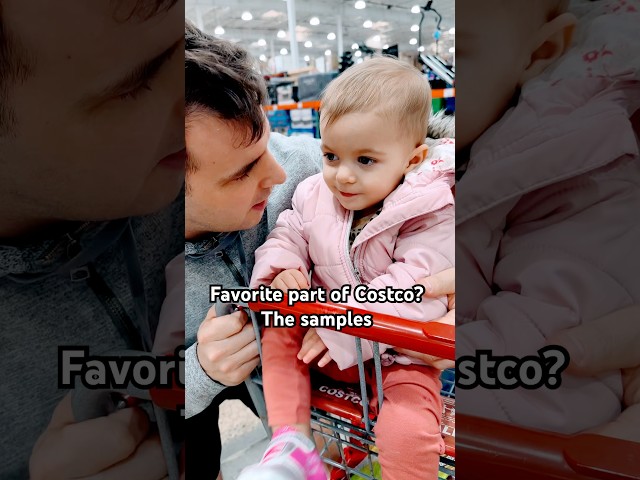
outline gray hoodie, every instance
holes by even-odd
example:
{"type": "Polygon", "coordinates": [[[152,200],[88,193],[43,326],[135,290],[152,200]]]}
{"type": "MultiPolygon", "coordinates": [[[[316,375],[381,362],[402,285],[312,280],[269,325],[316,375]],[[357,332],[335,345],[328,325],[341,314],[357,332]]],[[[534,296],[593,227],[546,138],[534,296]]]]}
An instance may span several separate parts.
{"type": "Polygon", "coordinates": [[[188,418],[204,410],[225,387],[207,376],[198,361],[196,353],[196,337],[197,331],[211,305],[209,301],[209,284],[220,284],[230,289],[243,284],[245,275],[249,279],[254,263],[254,252],[266,239],[281,212],[291,207],[291,199],[295,189],[302,180],[321,171],[322,155],[318,140],[305,137],[287,137],[272,132],[269,142],[269,149],[288,175],[285,183],[274,188],[268,202],[266,212],[257,226],[249,230],[224,234],[212,233],[211,237],[195,242],[185,242],[185,278],[186,282],[185,309],[185,342],[187,347],[185,361],[185,374],[186,394],[185,414],[188,418]],[[244,266],[241,261],[242,255],[247,260],[244,266]]]}
{"type": "Polygon", "coordinates": [[[68,390],[58,389],[58,346],[88,346],[92,355],[128,348],[138,349],[150,344],[165,293],[164,269],[169,260],[181,251],[184,226],[184,198],[182,192],[170,207],[154,215],[101,223],[76,224],[34,241],[0,245],[0,317],[2,321],[2,340],[0,350],[3,377],[0,383],[0,395],[3,401],[0,416],[2,431],[0,438],[0,479],[28,479],[28,460],[35,441],[49,423],[53,410],[68,390]],[[141,322],[140,312],[148,317],[148,322],[141,322]]]}

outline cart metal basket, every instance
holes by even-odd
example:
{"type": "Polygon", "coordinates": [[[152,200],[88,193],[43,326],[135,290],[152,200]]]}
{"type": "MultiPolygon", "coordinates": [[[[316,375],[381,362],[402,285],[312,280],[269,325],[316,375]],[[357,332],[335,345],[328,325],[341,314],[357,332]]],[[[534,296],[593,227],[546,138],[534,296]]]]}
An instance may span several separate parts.
{"type": "MultiPolygon", "coordinates": [[[[380,356],[377,344],[381,342],[453,360],[455,354],[454,327],[450,325],[418,322],[330,303],[305,303],[289,307],[286,300],[278,303],[255,302],[247,304],[254,313],[263,310],[278,310],[282,315],[291,314],[298,316],[305,313],[326,314],[346,314],[346,310],[352,310],[354,314],[373,314],[374,324],[371,328],[342,328],[341,332],[352,335],[359,354],[358,367],[360,374],[360,385],[345,384],[325,378],[320,379],[312,378],[312,429],[323,459],[330,469],[330,480],[377,480],[381,478],[374,435],[375,417],[370,412],[370,393],[364,380],[364,365],[361,352],[362,339],[374,342],[374,357],[376,384],[381,387],[381,376],[380,356]]],[[[446,447],[445,454],[441,459],[440,478],[453,478],[455,473],[455,402],[454,375],[452,370],[444,371],[441,378],[443,403],[442,432],[446,447]]],[[[248,385],[255,404],[267,430],[266,411],[260,387],[262,378],[256,374],[248,385]]],[[[381,408],[384,395],[379,391],[377,397],[381,408]]],[[[252,315],[256,329],[256,316],[252,315]]]]}

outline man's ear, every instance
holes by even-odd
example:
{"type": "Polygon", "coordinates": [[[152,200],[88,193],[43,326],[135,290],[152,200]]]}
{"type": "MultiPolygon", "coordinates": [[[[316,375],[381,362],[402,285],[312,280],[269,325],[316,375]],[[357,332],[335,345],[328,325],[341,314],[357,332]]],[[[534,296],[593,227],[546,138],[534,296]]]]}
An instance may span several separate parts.
{"type": "Polygon", "coordinates": [[[550,65],[557,59],[566,52],[570,45],[577,19],[572,13],[563,13],[544,24],[538,31],[532,43],[533,47],[529,64],[519,79],[519,86],[521,86],[529,80],[538,76],[550,65]]]}
{"type": "Polygon", "coordinates": [[[428,153],[428,146],[425,144],[421,144],[413,150],[410,158],[404,171],[404,174],[408,173],[416,168],[425,160],[428,153]]]}

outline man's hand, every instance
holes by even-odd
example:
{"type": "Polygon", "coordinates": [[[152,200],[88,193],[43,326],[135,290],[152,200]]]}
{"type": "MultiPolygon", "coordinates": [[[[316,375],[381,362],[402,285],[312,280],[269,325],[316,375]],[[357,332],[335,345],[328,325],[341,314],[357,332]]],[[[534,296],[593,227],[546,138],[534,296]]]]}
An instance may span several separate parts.
{"type": "Polygon", "coordinates": [[[448,307],[450,311],[455,309],[455,268],[451,268],[420,280],[417,282],[426,288],[425,296],[432,298],[445,295],[448,297],[448,307]]]}
{"type": "Polygon", "coordinates": [[[259,361],[258,345],[253,327],[244,310],[216,318],[215,305],[208,312],[197,333],[197,351],[198,361],[209,377],[218,382],[227,386],[233,386],[242,383],[258,365],[259,361]]]}
{"type": "Polygon", "coordinates": [[[326,351],[326,352],[318,362],[318,367],[323,367],[329,363],[332,359],[328,351],[326,346],[314,328],[310,328],[305,335],[302,342],[301,348],[297,356],[297,358],[307,364],[311,363],[317,356],[326,351]]]}
{"type": "MultiPolygon", "coordinates": [[[[434,368],[441,370],[452,368],[455,366],[455,362],[452,360],[445,359],[419,352],[417,352],[401,348],[393,348],[398,352],[421,360],[428,365],[434,368]]],[[[444,317],[440,318],[437,322],[451,325],[455,325],[455,311],[451,310],[444,317]]]]}
{"type": "MultiPolygon", "coordinates": [[[[424,285],[426,289],[425,296],[432,298],[447,295],[449,311],[445,316],[435,321],[443,324],[455,325],[455,269],[452,268],[418,281],[420,284],[424,285]]],[[[455,362],[452,360],[444,359],[430,355],[401,348],[393,348],[399,353],[419,359],[431,367],[442,370],[455,367],[455,362]]]]}
{"type": "Polygon", "coordinates": [[[309,284],[306,276],[298,270],[294,269],[289,269],[281,272],[275,277],[270,286],[275,289],[279,289],[285,292],[291,289],[309,289],[309,284]]]}
{"type": "Polygon", "coordinates": [[[613,370],[622,370],[624,410],[618,419],[595,430],[599,434],[640,442],[640,347],[640,306],[635,306],[614,312],[592,322],[586,323],[555,335],[548,340],[548,345],[562,345],[570,354],[570,364],[566,371],[576,375],[591,376],[613,370]]]}
{"type": "Polygon", "coordinates": [[[74,420],[71,403],[71,394],[67,394],[56,408],[49,424],[36,443],[29,462],[30,478],[34,480],[83,478],[87,477],[109,480],[118,480],[124,478],[134,478],[142,480],[158,480],[166,477],[167,470],[159,437],[156,433],[150,434],[149,421],[145,413],[140,408],[126,408],[106,416],[78,423],[74,420]]]}

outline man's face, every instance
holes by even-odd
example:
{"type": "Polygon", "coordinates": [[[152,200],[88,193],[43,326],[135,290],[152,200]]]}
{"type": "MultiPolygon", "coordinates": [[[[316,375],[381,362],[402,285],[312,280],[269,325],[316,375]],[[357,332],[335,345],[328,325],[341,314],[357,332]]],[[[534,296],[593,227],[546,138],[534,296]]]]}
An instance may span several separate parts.
{"type": "Polygon", "coordinates": [[[269,134],[267,121],[264,133],[258,141],[248,146],[241,144],[241,138],[235,125],[205,113],[193,113],[188,117],[185,132],[188,155],[196,166],[196,170],[188,175],[187,182],[189,186],[185,205],[186,237],[191,239],[210,232],[227,232],[248,229],[258,224],[264,212],[272,187],[285,181],[287,175],[267,149],[269,134]]]}
{"type": "MultiPolygon", "coordinates": [[[[179,2],[170,9],[144,20],[137,17],[125,20],[114,14],[114,2],[110,0],[65,0],[61,2],[6,0],[2,2],[3,23],[28,56],[31,71],[24,81],[9,85],[9,106],[15,113],[15,121],[9,132],[0,137],[0,191],[30,217],[51,220],[100,220],[153,212],[171,202],[181,190],[184,177],[184,61],[183,57],[184,3],[179,2]]],[[[123,12],[136,0],[122,0],[123,12]]]]}
{"type": "Polygon", "coordinates": [[[350,113],[339,118],[330,125],[322,124],[323,179],[341,205],[348,210],[363,210],[376,205],[387,197],[399,184],[407,168],[415,148],[397,125],[390,125],[389,121],[371,113],[350,113]]]}

